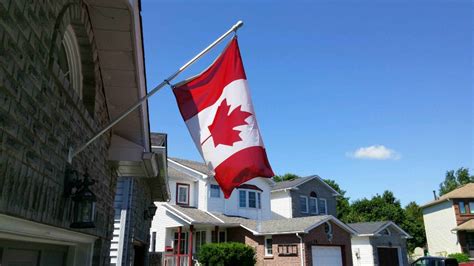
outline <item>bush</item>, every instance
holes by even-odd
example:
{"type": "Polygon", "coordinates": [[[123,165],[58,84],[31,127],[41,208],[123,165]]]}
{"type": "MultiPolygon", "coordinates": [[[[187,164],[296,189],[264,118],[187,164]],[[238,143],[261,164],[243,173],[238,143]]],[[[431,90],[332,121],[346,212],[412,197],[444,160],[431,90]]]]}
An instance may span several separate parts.
{"type": "Polygon", "coordinates": [[[469,255],[468,255],[464,253],[452,253],[454,254],[449,254],[448,257],[451,258],[455,258],[458,262],[459,263],[463,262],[467,262],[471,261],[469,259],[469,255]]]}
{"type": "Polygon", "coordinates": [[[241,243],[231,242],[226,242],[224,243],[209,243],[202,246],[197,254],[198,260],[202,265],[211,266],[251,266],[255,265],[256,261],[255,256],[255,250],[251,247],[241,243]]]}

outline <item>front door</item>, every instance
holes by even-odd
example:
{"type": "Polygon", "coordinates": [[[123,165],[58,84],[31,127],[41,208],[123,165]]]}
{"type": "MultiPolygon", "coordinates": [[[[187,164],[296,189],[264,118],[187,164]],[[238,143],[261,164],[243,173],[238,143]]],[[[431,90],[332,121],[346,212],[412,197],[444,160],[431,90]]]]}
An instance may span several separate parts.
{"type": "Polygon", "coordinates": [[[382,247],[384,248],[377,248],[378,258],[378,265],[389,266],[399,266],[398,249],[396,248],[388,248],[382,247]]]}
{"type": "Polygon", "coordinates": [[[467,247],[469,254],[471,258],[474,257],[474,232],[466,232],[466,239],[467,247]]]}

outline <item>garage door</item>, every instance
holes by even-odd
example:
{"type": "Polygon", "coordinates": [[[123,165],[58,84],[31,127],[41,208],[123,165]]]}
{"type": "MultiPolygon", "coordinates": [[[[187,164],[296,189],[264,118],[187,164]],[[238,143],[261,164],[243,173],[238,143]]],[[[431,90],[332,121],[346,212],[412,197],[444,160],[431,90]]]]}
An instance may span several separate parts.
{"type": "Polygon", "coordinates": [[[313,266],[342,266],[342,257],[341,248],[337,246],[312,246],[312,262],[313,266]]]}
{"type": "Polygon", "coordinates": [[[398,249],[396,248],[377,248],[378,257],[379,265],[390,266],[399,266],[398,255],[398,249]]]}

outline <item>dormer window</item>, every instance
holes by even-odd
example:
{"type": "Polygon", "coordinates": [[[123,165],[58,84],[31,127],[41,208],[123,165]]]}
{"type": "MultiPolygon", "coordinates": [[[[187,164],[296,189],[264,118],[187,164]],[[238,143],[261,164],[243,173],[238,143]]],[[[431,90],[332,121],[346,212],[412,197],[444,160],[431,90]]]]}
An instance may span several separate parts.
{"type": "Polygon", "coordinates": [[[189,184],[187,184],[177,183],[176,190],[176,204],[181,205],[189,205],[189,192],[190,188],[189,184]]]}
{"type": "Polygon", "coordinates": [[[210,197],[215,198],[220,198],[220,187],[218,185],[212,184],[210,186],[210,197]]]}

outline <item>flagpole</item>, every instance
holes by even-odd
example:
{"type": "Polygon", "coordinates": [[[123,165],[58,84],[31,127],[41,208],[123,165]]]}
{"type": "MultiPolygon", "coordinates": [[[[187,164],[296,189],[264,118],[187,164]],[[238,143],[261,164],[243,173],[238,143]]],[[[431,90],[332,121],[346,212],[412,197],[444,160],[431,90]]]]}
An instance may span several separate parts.
{"type": "Polygon", "coordinates": [[[72,164],[72,159],[86,148],[98,138],[132,112],[139,107],[158,91],[162,88],[168,84],[182,72],[188,67],[194,63],[218,44],[223,40],[230,34],[237,31],[240,27],[244,26],[242,21],[239,21],[234,25],[226,32],[198,54],[195,56],[153,89],[149,92],[136,103],[130,107],[126,110],[120,115],[107,124],[104,128],[95,134],[92,138],[77,149],[69,148],[68,158],[68,162],[72,164]]]}

